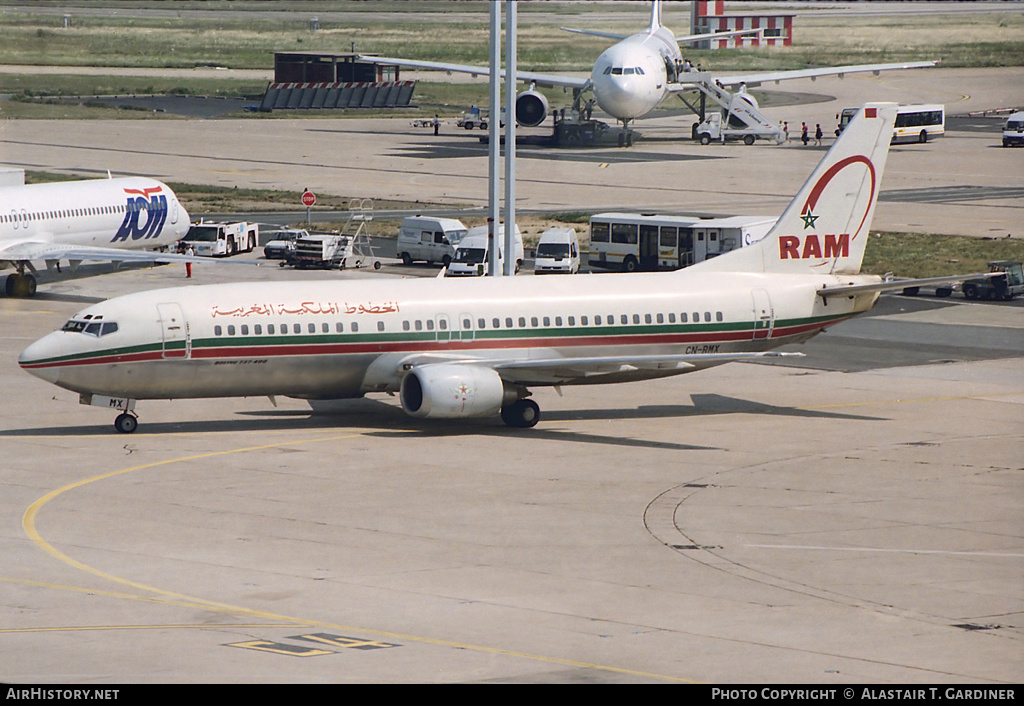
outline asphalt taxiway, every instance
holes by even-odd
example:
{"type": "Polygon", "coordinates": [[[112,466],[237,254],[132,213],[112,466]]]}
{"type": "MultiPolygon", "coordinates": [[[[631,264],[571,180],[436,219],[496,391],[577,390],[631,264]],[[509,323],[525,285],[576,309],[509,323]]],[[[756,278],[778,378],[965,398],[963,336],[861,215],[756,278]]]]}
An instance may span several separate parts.
{"type": "MultiPolygon", "coordinates": [[[[93,300],[186,282],[182,266],[163,266],[47,285],[34,300],[0,299],[0,420],[0,512],[2,681],[15,683],[250,682],[703,682],[1018,683],[1022,674],[1024,529],[1021,519],[1024,375],[1024,306],[886,296],[874,315],[836,328],[805,345],[801,366],[737,364],[647,384],[537,391],[544,418],[532,431],[511,431],[495,419],[451,423],[413,421],[387,396],[340,403],[330,413],[314,415],[303,401],[258,399],[143,402],[136,435],[115,434],[108,411],[78,405],[77,397],[18,370],[17,352],[93,300]]],[[[308,271],[197,266],[197,282],[309,278],[308,271]]],[[[394,276],[400,268],[318,275],[351,278],[394,276]]]]}

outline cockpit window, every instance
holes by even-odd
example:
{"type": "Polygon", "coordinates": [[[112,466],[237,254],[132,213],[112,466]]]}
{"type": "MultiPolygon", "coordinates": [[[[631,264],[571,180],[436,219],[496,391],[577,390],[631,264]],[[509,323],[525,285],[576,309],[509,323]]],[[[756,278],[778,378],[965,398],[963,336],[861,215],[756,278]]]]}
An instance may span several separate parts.
{"type": "Polygon", "coordinates": [[[98,320],[88,321],[79,321],[71,319],[60,329],[65,332],[76,333],[82,333],[97,337],[101,337],[116,332],[119,325],[115,322],[103,322],[98,320]]]}
{"type": "Polygon", "coordinates": [[[67,332],[78,333],[83,332],[87,324],[86,322],[80,321],[70,320],[62,327],[62,331],[67,332]]]}
{"type": "Polygon", "coordinates": [[[610,66],[605,68],[604,75],[646,75],[642,67],[612,67],[610,66]]]}

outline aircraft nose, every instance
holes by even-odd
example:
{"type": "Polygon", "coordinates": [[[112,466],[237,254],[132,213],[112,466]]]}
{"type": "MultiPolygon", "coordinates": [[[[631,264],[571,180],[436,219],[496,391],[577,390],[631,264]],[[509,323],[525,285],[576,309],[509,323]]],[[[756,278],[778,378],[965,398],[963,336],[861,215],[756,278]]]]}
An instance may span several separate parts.
{"type": "Polygon", "coordinates": [[[61,333],[52,333],[33,343],[23,350],[19,357],[19,366],[31,374],[53,384],[58,384],[61,367],[58,361],[63,352],[61,333]]]}
{"type": "Polygon", "coordinates": [[[627,117],[632,117],[633,108],[632,103],[634,97],[627,83],[622,77],[614,76],[606,76],[599,93],[594,93],[599,105],[605,112],[618,118],[627,117]]]}

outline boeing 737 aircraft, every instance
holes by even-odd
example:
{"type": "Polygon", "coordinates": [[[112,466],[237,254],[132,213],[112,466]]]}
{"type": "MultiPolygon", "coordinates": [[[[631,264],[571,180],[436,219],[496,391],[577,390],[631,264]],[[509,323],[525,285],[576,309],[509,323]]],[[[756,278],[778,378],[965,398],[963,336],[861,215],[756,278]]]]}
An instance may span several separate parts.
{"type": "Polygon", "coordinates": [[[402,408],[414,418],[462,418],[500,415],[510,427],[531,427],[539,421],[539,407],[529,398],[531,387],[627,382],[677,375],[728,362],[772,355],[771,349],[808,338],[873,307],[880,291],[922,284],[923,280],[886,281],[859,273],[897,111],[896,104],[869,104],[853,119],[764,240],[676,272],[575,276],[559,278],[492,278],[223,284],[157,290],[120,297],[83,309],[58,330],[29,346],[18,359],[22,369],[80,395],[81,402],[119,410],[114,427],[128,433],[137,427],[135,400],[283,395],[308,399],[333,399],[399,391],[402,408]]]}
{"type": "Polygon", "coordinates": [[[18,271],[6,278],[6,295],[11,296],[34,296],[37,286],[32,261],[46,261],[48,268],[62,260],[69,260],[73,267],[85,260],[154,262],[187,261],[192,258],[166,253],[143,252],[142,249],[166,248],[182,238],[189,228],[189,216],[169,187],[153,179],[137,177],[12,186],[0,188],[0,270],[13,265],[18,271]]]}
{"type": "MultiPolygon", "coordinates": [[[[662,0],[654,0],[649,25],[645,30],[629,36],[593,31],[562,28],[568,31],[621,40],[599,56],[588,79],[555,74],[517,71],[517,79],[532,85],[517,97],[515,110],[518,124],[528,127],[539,126],[547,118],[548,106],[546,97],[534,90],[535,86],[572,88],[574,95],[574,108],[578,113],[581,93],[590,90],[601,109],[628,127],[631,121],[648,115],[668,96],[694,90],[699,84],[712,93],[718,93],[722,87],[752,87],[767,82],[832,75],[934,66],[936,62],[919,62],[842,66],[730,76],[717,76],[695,71],[684,60],[678,45],[735,35],[756,34],[760,29],[676,37],[662,22],[662,0]]],[[[363,61],[489,76],[489,67],[374,56],[360,56],[363,61]]],[[[744,100],[753,104],[753,98],[744,94],[744,100]]]]}

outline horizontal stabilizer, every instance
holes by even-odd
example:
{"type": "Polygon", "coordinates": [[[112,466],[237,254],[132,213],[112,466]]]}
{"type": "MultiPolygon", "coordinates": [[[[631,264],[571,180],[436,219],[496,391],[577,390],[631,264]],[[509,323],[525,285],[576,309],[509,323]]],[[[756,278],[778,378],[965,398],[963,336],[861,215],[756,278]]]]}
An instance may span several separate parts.
{"type": "Polygon", "coordinates": [[[874,293],[920,287],[924,287],[955,283],[973,279],[986,279],[1000,276],[1004,273],[997,272],[914,279],[888,280],[876,283],[830,286],[817,290],[816,294],[823,299],[838,296],[853,296],[859,294],[874,293]]]}
{"type": "Polygon", "coordinates": [[[577,29],[565,27],[558,28],[563,31],[610,39],[619,40],[625,39],[627,35],[618,34],[598,31],[577,29]]]}

